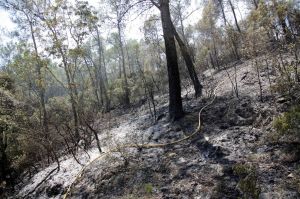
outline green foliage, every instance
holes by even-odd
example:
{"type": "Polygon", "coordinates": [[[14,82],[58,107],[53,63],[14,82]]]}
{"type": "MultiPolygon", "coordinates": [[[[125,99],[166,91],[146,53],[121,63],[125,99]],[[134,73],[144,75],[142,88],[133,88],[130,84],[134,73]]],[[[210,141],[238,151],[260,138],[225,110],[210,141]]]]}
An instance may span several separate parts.
{"type": "Polygon", "coordinates": [[[13,176],[12,171],[14,167],[14,163],[19,160],[23,152],[20,143],[20,137],[24,132],[24,128],[25,120],[24,122],[25,114],[22,105],[16,100],[14,95],[9,91],[14,88],[13,81],[10,77],[5,74],[1,74],[0,101],[1,101],[0,108],[0,162],[1,166],[0,171],[0,184],[5,183],[8,181],[13,182],[16,176],[13,176]]]}
{"type": "Polygon", "coordinates": [[[294,62],[289,63],[285,62],[283,66],[282,65],[278,65],[277,68],[280,74],[280,78],[277,78],[276,80],[276,84],[272,86],[274,87],[272,89],[277,92],[283,95],[287,95],[292,96],[297,92],[299,92],[300,86],[299,88],[299,84],[296,79],[300,77],[296,77],[295,67],[294,62]]]}
{"type": "Polygon", "coordinates": [[[49,122],[53,121],[54,122],[58,124],[67,121],[72,121],[71,110],[70,103],[68,102],[68,98],[64,97],[54,97],[50,99],[49,100],[47,108],[49,115],[49,122]]]}
{"type": "Polygon", "coordinates": [[[116,104],[115,105],[122,102],[123,100],[123,99],[125,92],[123,85],[123,81],[125,81],[121,78],[119,78],[115,80],[109,85],[108,92],[108,94],[111,98],[112,104],[116,104]]]}
{"type": "Polygon", "coordinates": [[[257,179],[257,175],[255,167],[247,164],[238,164],[233,167],[233,169],[234,173],[239,176],[239,178],[238,187],[243,194],[243,195],[242,199],[247,199],[251,198],[254,199],[258,199],[260,194],[261,190],[258,184],[257,179]]]}
{"type": "Polygon", "coordinates": [[[150,183],[146,183],[144,186],[145,191],[147,195],[151,195],[153,192],[153,185],[150,183]]]}
{"type": "Polygon", "coordinates": [[[7,73],[1,73],[0,76],[0,87],[6,90],[8,90],[12,91],[14,88],[14,82],[9,76],[7,73]]]}
{"type": "Polygon", "coordinates": [[[270,15],[270,11],[266,4],[261,1],[260,2],[258,8],[258,9],[252,11],[249,16],[249,24],[250,26],[258,28],[261,27],[267,30],[268,30],[271,25],[273,19],[270,15]]]}
{"type": "Polygon", "coordinates": [[[273,124],[278,133],[282,134],[280,135],[291,134],[297,136],[299,139],[300,137],[300,105],[296,105],[296,106],[291,107],[289,111],[280,116],[275,119],[273,124]]]}

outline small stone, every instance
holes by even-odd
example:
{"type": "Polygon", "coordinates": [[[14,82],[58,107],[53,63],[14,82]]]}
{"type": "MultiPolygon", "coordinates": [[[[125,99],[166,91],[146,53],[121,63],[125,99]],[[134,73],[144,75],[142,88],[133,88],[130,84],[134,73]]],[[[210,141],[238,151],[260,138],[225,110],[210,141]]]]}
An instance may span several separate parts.
{"type": "Polygon", "coordinates": [[[182,157],[180,157],[178,161],[179,164],[185,163],[187,161],[182,157]]]}
{"type": "Polygon", "coordinates": [[[171,157],[176,157],[178,155],[175,153],[170,153],[169,152],[168,157],[173,158],[171,157]]]}
{"type": "Polygon", "coordinates": [[[276,102],[281,104],[286,102],[290,100],[284,97],[281,97],[277,99],[276,102]]]}
{"type": "Polygon", "coordinates": [[[291,173],[286,177],[290,178],[294,178],[294,175],[291,173]]]}

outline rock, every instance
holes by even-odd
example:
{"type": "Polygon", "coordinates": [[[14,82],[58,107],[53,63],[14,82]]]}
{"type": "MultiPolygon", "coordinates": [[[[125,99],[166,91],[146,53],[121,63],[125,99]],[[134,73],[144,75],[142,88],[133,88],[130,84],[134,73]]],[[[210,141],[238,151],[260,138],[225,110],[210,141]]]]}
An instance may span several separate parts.
{"type": "Polygon", "coordinates": [[[285,97],[279,97],[276,101],[276,103],[282,104],[287,102],[291,100],[285,97]]]}
{"type": "Polygon", "coordinates": [[[171,158],[176,157],[178,155],[175,153],[168,153],[168,157],[171,158]]]}
{"type": "Polygon", "coordinates": [[[209,69],[205,71],[204,70],[203,74],[206,78],[210,77],[217,72],[216,71],[215,69],[209,69]]]}
{"type": "Polygon", "coordinates": [[[159,139],[161,135],[161,132],[159,131],[157,131],[153,133],[152,138],[153,140],[157,142],[159,139]]]}
{"type": "Polygon", "coordinates": [[[295,178],[295,176],[291,173],[286,177],[291,178],[295,178]]]}
{"type": "Polygon", "coordinates": [[[179,164],[185,163],[187,161],[182,157],[181,156],[177,162],[179,164]]]}

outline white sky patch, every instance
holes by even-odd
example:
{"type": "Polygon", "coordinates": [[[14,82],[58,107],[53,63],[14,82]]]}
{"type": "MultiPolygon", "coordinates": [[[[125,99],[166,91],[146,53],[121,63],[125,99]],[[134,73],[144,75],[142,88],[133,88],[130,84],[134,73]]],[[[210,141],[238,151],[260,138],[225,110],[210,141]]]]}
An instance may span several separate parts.
{"type": "MultiPolygon", "coordinates": [[[[134,39],[138,39],[136,40],[142,39],[144,35],[143,34],[142,30],[144,21],[152,15],[155,14],[159,16],[160,16],[160,14],[157,8],[153,7],[152,9],[145,12],[141,15],[137,17],[136,13],[132,15],[130,19],[128,21],[126,29],[126,34],[127,38],[134,39]]],[[[186,13],[190,16],[184,21],[184,26],[187,27],[187,25],[193,25],[199,21],[202,15],[201,2],[203,0],[191,0],[191,4],[187,10],[191,10],[191,13],[186,13]]],[[[89,1],[93,1],[95,0],[91,0],[89,1]]]]}
{"type": "MultiPolygon", "coordinates": [[[[137,15],[136,11],[129,13],[129,16],[127,20],[126,25],[125,35],[127,39],[135,39],[139,40],[143,38],[143,34],[142,30],[144,21],[151,15],[155,14],[159,15],[159,12],[157,8],[153,7],[152,9],[145,12],[140,15],[137,15]]],[[[185,28],[189,25],[193,25],[201,19],[202,13],[203,4],[203,0],[191,0],[191,6],[187,10],[191,10],[191,13],[187,19],[184,22],[185,28]]],[[[4,32],[8,32],[13,31],[16,26],[11,20],[9,16],[9,12],[6,10],[0,9],[0,30],[4,30],[4,32]]],[[[245,12],[246,12],[245,4],[239,3],[236,7],[237,16],[239,20],[246,16],[245,12]]],[[[95,7],[96,10],[99,9],[101,0],[88,0],[89,4],[95,7]]],[[[0,37],[0,43],[5,43],[11,40],[10,38],[1,34],[0,37]]],[[[114,31],[112,28],[108,28],[106,33],[102,32],[107,36],[114,31]]],[[[231,16],[232,14],[228,9],[226,13],[229,20],[233,19],[231,16]]],[[[185,13],[188,14],[190,13],[185,13]]]]}
{"type": "Polygon", "coordinates": [[[11,20],[10,17],[9,13],[6,10],[0,9],[0,41],[0,45],[3,44],[7,43],[7,42],[11,41],[11,40],[8,35],[8,33],[14,30],[16,26],[11,20]]]}
{"type": "Polygon", "coordinates": [[[6,10],[0,9],[0,28],[3,29],[7,31],[11,31],[16,27],[14,23],[11,20],[9,14],[6,10]]]}

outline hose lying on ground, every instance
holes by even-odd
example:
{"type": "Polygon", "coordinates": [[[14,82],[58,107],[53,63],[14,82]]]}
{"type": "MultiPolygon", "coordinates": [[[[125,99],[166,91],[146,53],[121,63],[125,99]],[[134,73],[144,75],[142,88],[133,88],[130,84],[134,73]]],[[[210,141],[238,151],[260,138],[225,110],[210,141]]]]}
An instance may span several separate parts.
{"type": "Polygon", "coordinates": [[[85,165],[76,176],[74,180],[69,186],[63,198],[63,199],[67,199],[67,198],[71,191],[72,187],[77,180],[81,177],[85,169],[94,162],[102,158],[103,157],[115,152],[119,152],[121,150],[119,149],[132,148],[136,148],[140,149],[144,148],[146,149],[155,148],[159,148],[177,144],[182,142],[191,138],[201,131],[202,126],[201,121],[201,115],[203,111],[204,110],[215,101],[216,97],[216,91],[220,84],[219,82],[218,86],[215,87],[213,94],[213,99],[208,103],[200,109],[198,116],[198,126],[196,130],[191,134],[185,137],[178,140],[167,143],[155,144],[129,144],[114,148],[105,153],[100,154],[99,156],[92,161],[85,165]]]}

